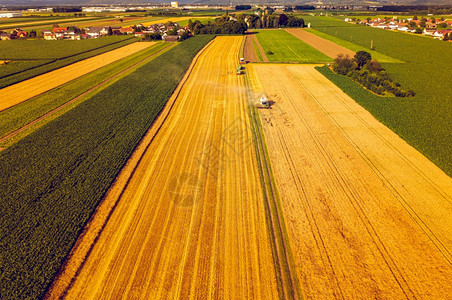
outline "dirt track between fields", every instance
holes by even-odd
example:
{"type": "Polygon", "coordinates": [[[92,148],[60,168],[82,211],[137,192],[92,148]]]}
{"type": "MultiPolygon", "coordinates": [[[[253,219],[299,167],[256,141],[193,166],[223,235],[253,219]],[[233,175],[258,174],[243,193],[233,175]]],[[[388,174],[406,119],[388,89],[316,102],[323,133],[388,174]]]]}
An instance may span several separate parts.
{"type": "Polygon", "coordinates": [[[309,45],[322,52],[328,56],[334,59],[340,54],[344,54],[350,56],[348,57],[353,57],[355,54],[355,52],[332,42],[317,36],[309,32],[305,29],[291,28],[293,29],[284,29],[288,32],[301,40],[309,45]]]}
{"type": "MultiPolygon", "coordinates": [[[[73,255],[75,264],[81,259],[83,265],[74,278],[64,278],[56,283],[50,297],[56,297],[66,290],[66,298],[128,298],[159,299],[196,297],[201,299],[212,298],[236,299],[253,298],[278,298],[278,290],[266,222],[264,204],[247,108],[243,78],[235,74],[242,37],[217,37],[209,47],[202,53],[181,90],[168,116],[139,161],[138,165],[95,244],[89,252],[88,257],[73,255]]],[[[66,269],[72,268],[70,261],[66,269]]]]}
{"type": "Polygon", "coordinates": [[[245,44],[244,51],[245,60],[249,62],[267,62],[269,61],[265,53],[256,36],[256,33],[248,33],[245,44]],[[254,47],[253,42],[255,43],[262,58],[262,60],[260,60],[258,55],[254,47]]]}
{"type": "Polygon", "coordinates": [[[260,110],[265,136],[275,178],[281,200],[291,246],[305,298],[324,299],[344,298],[349,299],[448,299],[452,293],[450,282],[452,275],[452,179],[386,127],[374,119],[371,115],[319,73],[311,66],[247,65],[248,74],[257,98],[262,91],[275,103],[271,110],[260,110]]]}
{"type": "Polygon", "coordinates": [[[135,43],[98,55],[75,63],[70,65],[35,77],[7,87],[0,89],[0,93],[2,96],[0,100],[0,111],[4,110],[45,92],[102,67],[156,44],[153,42],[141,42],[139,43],[135,43]]]}

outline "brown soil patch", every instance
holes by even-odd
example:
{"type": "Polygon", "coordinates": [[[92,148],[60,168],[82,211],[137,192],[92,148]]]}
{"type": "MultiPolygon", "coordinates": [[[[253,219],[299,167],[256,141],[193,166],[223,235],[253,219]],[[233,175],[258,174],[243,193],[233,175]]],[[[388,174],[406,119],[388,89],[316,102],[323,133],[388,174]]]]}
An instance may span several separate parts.
{"type": "Polygon", "coordinates": [[[131,44],[75,63],[70,65],[44,74],[21,82],[7,87],[0,90],[1,97],[0,102],[0,111],[4,110],[40,94],[50,90],[70,81],[125,57],[149,47],[155,44],[154,42],[142,42],[131,44]]]}
{"type": "Polygon", "coordinates": [[[319,73],[311,66],[247,65],[247,75],[257,96],[263,92],[275,103],[270,110],[260,110],[266,140],[284,215],[288,230],[289,240],[305,298],[330,299],[338,298],[353,299],[447,299],[452,293],[450,282],[452,275],[452,179],[386,127],[319,73]]]}
{"type": "Polygon", "coordinates": [[[309,32],[305,29],[298,29],[295,28],[291,29],[285,29],[285,30],[301,40],[311,46],[322,52],[328,56],[332,58],[336,58],[339,54],[343,54],[348,55],[352,58],[355,54],[355,52],[332,42],[317,36],[309,32]]]}
{"type": "Polygon", "coordinates": [[[256,33],[250,32],[246,35],[245,47],[244,51],[245,59],[246,61],[251,62],[261,62],[256,52],[254,47],[253,42],[255,43],[261,55],[262,59],[265,63],[269,61],[265,53],[256,36],[256,33]]]}
{"type": "MultiPolygon", "coordinates": [[[[267,229],[264,204],[246,101],[243,76],[236,76],[235,71],[242,38],[236,37],[217,37],[213,42],[199,57],[183,87],[178,91],[170,112],[159,127],[152,126],[155,135],[139,159],[130,179],[125,175],[126,188],[108,192],[119,198],[101,231],[94,244],[79,245],[89,248],[88,256],[74,254],[74,266],[70,260],[67,269],[75,268],[70,276],[61,279],[50,293],[52,299],[64,295],[69,299],[78,298],[132,298],[137,297],[145,299],[166,298],[233,299],[256,298],[279,298],[271,247],[267,229]],[[78,269],[77,259],[83,267],[78,269]]],[[[86,236],[91,231],[88,226],[86,236]]]]}

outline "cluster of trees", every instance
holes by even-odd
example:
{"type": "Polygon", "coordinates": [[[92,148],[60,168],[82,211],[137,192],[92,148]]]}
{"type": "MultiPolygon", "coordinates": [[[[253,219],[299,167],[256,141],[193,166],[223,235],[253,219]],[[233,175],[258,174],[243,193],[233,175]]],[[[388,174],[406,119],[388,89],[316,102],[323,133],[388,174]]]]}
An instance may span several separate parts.
{"type": "Polygon", "coordinates": [[[352,59],[347,55],[340,54],[335,60],[333,64],[333,69],[336,73],[347,76],[351,78],[373,92],[379,95],[386,93],[390,93],[398,97],[407,97],[414,96],[415,92],[410,89],[405,90],[401,88],[400,84],[393,81],[379,63],[371,58],[371,54],[365,51],[358,51],[352,59]]]}
{"type": "Polygon", "coordinates": [[[251,9],[251,5],[236,5],[235,8],[235,10],[247,10],[251,9]]]}
{"type": "Polygon", "coordinates": [[[268,28],[291,27],[304,27],[305,24],[303,19],[292,15],[287,16],[286,14],[267,14],[265,13],[260,16],[254,14],[252,15],[238,15],[237,18],[238,20],[242,19],[247,21],[249,28],[257,28],[255,29],[264,28],[268,28]]]}
{"type": "Polygon", "coordinates": [[[55,13],[66,12],[82,12],[82,7],[72,7],[67,6],[63,7],[55,7],[51,10],[55,13]]]}
{"type": "Polygon", "coordinates": [[[243,21],[239,21],[231,20],[229,16],[225,15],[217,19],[215,23],[208,22],[207,24],[203,24],[198,20],[193,21],[189,20],[188,25],[189,30],[195,35],[204,34],[244,34],[248,28],[246,23],[243,21]]]}
{"type": "Polygon", "coordinates": [[[144,36],[144,40],[149,41],[163,40],[162,39],[162,38],[161,34],[157,33],[151,33],[149,34],[145,34],[144,36]]]}
{"type": "Polygon", "coordinates": [[[294,8],[294,10],[315,10],[315,7],[311,5],[296,5],[294,8]]]}

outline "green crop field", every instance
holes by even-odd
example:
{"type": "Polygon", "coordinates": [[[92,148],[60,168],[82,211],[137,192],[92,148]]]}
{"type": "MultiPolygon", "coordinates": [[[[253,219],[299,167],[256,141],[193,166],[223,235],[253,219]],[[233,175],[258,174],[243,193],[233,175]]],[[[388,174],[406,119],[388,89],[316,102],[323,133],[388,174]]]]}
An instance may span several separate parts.
{"type": "MultiPolygon", "coordinates": [[[[1,112],[0,113],[0,137],[4,136],[9,133],[37,119],[48,112],[62,105],[68,101],[80,95],[110,77],[154,54],[164,49],[166,51],[176,45],[160,42],[153,46],[137,53],[122,59],[74,80],[59,87],[30,99],[1,112]]],[[[8,141],[4,143],[0,144],[0,147],[7,147],[18,140],[16,137],[13,141],[8,141]]],[[[32,130],[36,130],[39,126],[34,126],[32,130]]],[[[32,131],[28,131],[24,134],[28,134],[32,131]]],[[[80,99],[77,104],[84,100],[80,99]]],[[[19,138],[21,138],[25,135],[20,135],[19,138]]],[[[40,125],[46,122],[40,122],[40,125]]]]}
{"type": "Polygon", "coordinates": [[[18,40],[2,41],[0,45],[0,52],[2,59],[13,60],[29,60],[52,59],[59,59],[64,58],[106,46],[116,42],[121,41],[131,37],[123,36],[108,36],[96,39],[90,39],[74,41],[68,40],[55,40],[51,41],[43,40],[18,40]]]}
{"type": "Polygon", "coordinates": [[[314,29],[312,29],[308,31],[318,36],[342,46],[355,52],[361,51],[365,51],[369,52],[372,56],[373,59],[375,59],[381,63],[387,62],[390,63],[403,63],[403,61],[380,53],[374,50],[369,50],[371,49],[355,44],[355,43],[338,38],[335,36],[330,35],[314,29]]]}
{"type": "Polygon", "coordinates": [[[65,66],[90,57],[124,46],[137,41],[136,38],[128,36],[112,36],[97,39],[76,41],[67,41],[61,40],[55,41],[33,40],[21,40],[3,41],[2,46],[5,42],[4,53],[4,58],[14,60],[6,65],[0,65],[0,88],[22,81],[65,66]],[[34,52],[36,52],[36,58],[31,61],[34,52]],[[27,49],[27,53],[23,53],[20,49],[27,49]]]}
{"type": "MultiPolygon", "coordinates": [[[[344,40],[349,40],[352,36],[353,43],[363,47],[369,46],[371,38],[378,52],[404,61],[406,63],[383,63],[382,65],[393,79],[404,87],[413,89],[416,93],[416,97],[404,98],[384,98],[378,97],[368,101],[366,96],[356,96],[355,100],[361,104],[379,119],[450,175],[452,175],[452,107],[452,95],[449,91],[452,71],[452,44],[445,42],[414,35],[402,34],[395,32],[358,25],[350,24],[332,18],[318,17],[310,17],[309,20],[315,29],[344,40]]],[[[355,85],[354,89],[362,89],[355,85]]]]}
{"type": "Polygon", "coordinates": [[[121,169],[172,93],[197,52],[210,40],[213,36],[199,36],[187,40],[149,62],[127,76],[117,81],[66,113],[0,153],[0,168],[2,172],[0,179],[0,210],[2,214],[0,221],[0,293],[3,299],[35,299],[41,297],[50,283],[101,199],[121,169]]]}
{"type": "Polygon", "coordinates": [[[283,30],[256,30],[258,40],[266,54],[269,51],[273,52],[272,56],[267,54],[267,58],[271,61],[278,62],[330,62],[332,59],[289,33],[283,30]]]}
{"type": "Polygon", "coordinates": [[[0,30],[8,31],[8,30],[14,29],[19,27],[20,28],[28,31],[32,29],[36,30],[41,29],[50,29],[52,24],[62,24],[67,22],[71,22],[72,24],[76,24],[84,22],[99,20],[105,19],[105,17],[87,17],[75,18],[71,15],[66,17],[59,16],[55,17],[56,16],[50,17],[51,16],[31,19],[31,18],[23,20],[17,20],[17,19],[13,22],[0,23],[0,30]]]}

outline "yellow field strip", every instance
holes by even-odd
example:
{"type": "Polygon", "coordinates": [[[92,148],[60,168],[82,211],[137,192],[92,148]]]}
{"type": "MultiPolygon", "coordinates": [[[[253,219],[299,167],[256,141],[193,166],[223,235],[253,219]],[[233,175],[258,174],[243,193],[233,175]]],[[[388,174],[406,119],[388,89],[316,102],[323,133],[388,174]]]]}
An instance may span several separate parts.
{"type": "Polygon", "coordinates": [[[0,111],[4,110],[40,94],[50,90],[81,76],[142,50],[156,44],[153,42],[142,42],[138,43],[135,43],[98,55],[75,63],[70,65],[18,83],[7,87],[0,90],[1,97],[0,102],[0,111]]]}
{"type": "MultiPolygon", "coordinates": [[[[180,92],[167,118],[142,156],[127,185],[103,229],[75,277],[65,283],[70,285],[56,290],[65,292],[66,299],[123,298],[163,299],[174,298],[218,298],[222,299],[267,298],[278,298],[278,291],[270,241],[267,230],[264,204],[248,112],[243,78],[235,74],[242,37],[217,37],[198,59],[180,92]]],[[[56,292],[53,297],[62,296],[56,292]]]]}
{"type": "Polygon", "coordinates": [[[280,196],[292,251],[305,298],[324,299],[342,298],[347,299],[448,299],[452,293],[452,267],[451,263],[452,239],[452,179],[376,119],[311,66],[265,65],[247,65],[247,72],[257,100],[262,92],[275,102],[271,110],[260,110],[261,117],[273,172],[280,196]]]}
{"type": "Polygon", "coordinates": [[[155,24],[165,23],[171,21],[176,23],[182,21],[190,19],[201,19],[206,18],[207,17],[195,17],[195,18],[193,16],[189,17],[176,17],[163,19],[152,21],[141,23],[142,25],[147,26],[155,24]]]}

